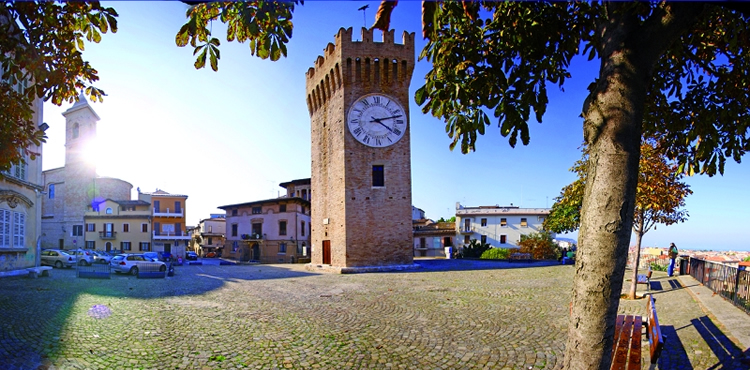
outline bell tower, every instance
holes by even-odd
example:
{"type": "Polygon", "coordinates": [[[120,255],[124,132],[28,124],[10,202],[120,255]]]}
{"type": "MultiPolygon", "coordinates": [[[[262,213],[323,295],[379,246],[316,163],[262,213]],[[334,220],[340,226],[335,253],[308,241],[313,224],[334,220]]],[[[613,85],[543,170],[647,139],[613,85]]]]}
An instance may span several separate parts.
{"type": "MultiPolygon", "coordinates": [[[[100,118],[89,104],[82,92],[77,102],[62,114],[66,120],[66,145],[65,173],[66,211],[64,217],[65,221],[71,223],[80,223],[83,219],[83,214],[97,195],[96,182],[96,165],[94,161],[92,150],[96,140],[96,127],[100,118]]],[[[82,240],[76,244],[82,246],[82,240]]]]}
{"type": "Polygon", "coordinates": [[[401,44],[394,42],[394,30],[384,32],[380,42],[373,41],[373,31],[363,28],[360,41],[352,41],[352,29],[341,28],[335,36],[335,43],[329,43],[306,74],[306,98],[311,121],[311,185],[312,189],[311,214],[311,266],[326,266],[341,272],[413,267],[413,237],[411,215],[411,167],[409,117],[409,87],[415,62],[414,33],[403,32],[401,44]]]}

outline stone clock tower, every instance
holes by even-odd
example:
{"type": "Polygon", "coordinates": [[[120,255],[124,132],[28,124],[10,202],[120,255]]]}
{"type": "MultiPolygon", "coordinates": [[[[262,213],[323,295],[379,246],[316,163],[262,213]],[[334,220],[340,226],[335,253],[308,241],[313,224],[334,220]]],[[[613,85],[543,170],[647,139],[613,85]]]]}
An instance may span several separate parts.
{"type": "Polygon", "coordinates": [[[312,190],[311,213],[311,266],[323,266],[344,272],[413,267],[413,239],[411,215],[411,182],[409,112],[409,87],[415,61],[414,33],[403,32],[402,44],[394,43],[394,31],[383,32],[383,42],[374,42],[372,30],[362,29],[361,41],[352,41],[352,29],[341,28],[335,38],[335,44],[330,42],[306,74],[306,99],[311,118],[312,160],[311,183],[312,190]]]}

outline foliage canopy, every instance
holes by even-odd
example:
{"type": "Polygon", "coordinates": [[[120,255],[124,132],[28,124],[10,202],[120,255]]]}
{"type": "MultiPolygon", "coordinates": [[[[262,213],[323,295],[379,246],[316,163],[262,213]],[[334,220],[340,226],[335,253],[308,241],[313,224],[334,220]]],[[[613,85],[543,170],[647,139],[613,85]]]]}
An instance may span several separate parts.
{"type": "Polygon", "coordinates": [[[8,170],[13,163],[20,163],[26,155],[33,157],[39,153],[30,153],[28,146],[41,144],[45,138],[44,133],[35,124],[33,120],[35,100],[40,99],[59,105],[66,101],[72,103],[83,90],[89,99],[101,101],[105,93],[91,85],[99,79],[97,72],[82,56],[86,42],[100,43],[102,34],[117,31],[117,13],[114,9],[101,6],[98,1],[57,3],[49,1],[31,2],[17,2],[7,1],[0,3],[0,63],[2,74],[0,87],[0,124],[0,171],[8,170]]]}

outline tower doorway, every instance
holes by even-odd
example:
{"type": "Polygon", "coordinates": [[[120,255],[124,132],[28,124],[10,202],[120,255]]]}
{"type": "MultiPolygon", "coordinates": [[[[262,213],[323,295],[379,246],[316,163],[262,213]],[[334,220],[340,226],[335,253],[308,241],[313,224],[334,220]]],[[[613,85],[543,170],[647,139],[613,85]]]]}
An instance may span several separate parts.
{"type": "Polygon", "coordinates": [[[322,256],[323,254],[322,263],[325,264],[331,264],[331,249],[330,240],[323,240],[322,243],[322,256]]]}

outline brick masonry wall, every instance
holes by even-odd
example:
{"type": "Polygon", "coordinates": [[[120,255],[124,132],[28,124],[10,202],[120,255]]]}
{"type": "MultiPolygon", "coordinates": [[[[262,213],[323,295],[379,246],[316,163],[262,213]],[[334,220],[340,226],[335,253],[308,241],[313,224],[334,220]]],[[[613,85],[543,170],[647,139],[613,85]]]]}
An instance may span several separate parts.
{"type": "Polygon", "coordinates": [[[404,33],[402,45],[394,43],[392,31],[384,33],[384,42],[373,42],[371,30],[362,29],[362,42],[351,42],[351,30],[342,28],[336,36],[336,44],[327,44],[324,57],[319,57],[307,74],[307,100],[311,115],[312,185],[312,264],[322,264],[322,240],[331,240],[331,266],[343,267],[412,264],[411,192],[410,139],[409,129],[397,143],[385,148],[371,148],[360,143],[350,134],[346,124],[347,109],[361,96],[371,93],[381,93],[397,99],[405,109],[408,127],[408,90],[414,64],[413,34],[404,33]],[[372,188],[372,165],[385,165],[385,188],[372,188]]]}

